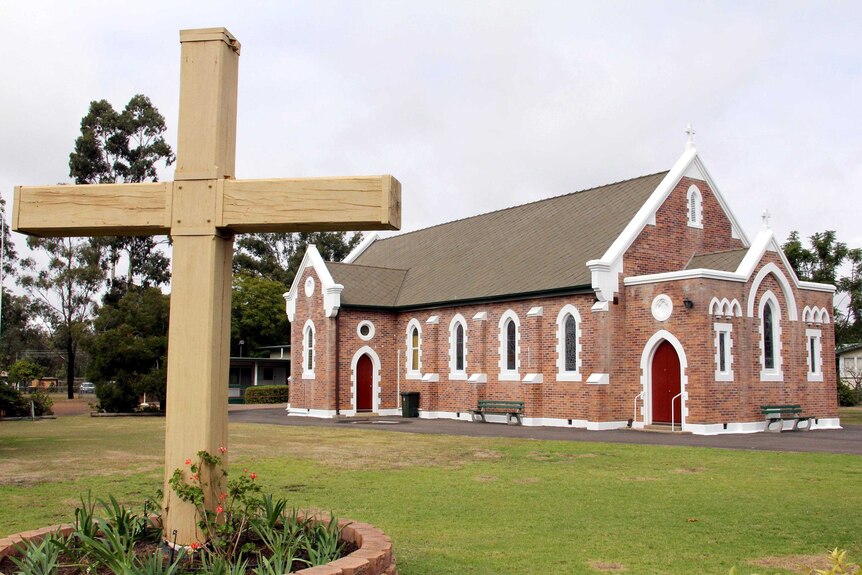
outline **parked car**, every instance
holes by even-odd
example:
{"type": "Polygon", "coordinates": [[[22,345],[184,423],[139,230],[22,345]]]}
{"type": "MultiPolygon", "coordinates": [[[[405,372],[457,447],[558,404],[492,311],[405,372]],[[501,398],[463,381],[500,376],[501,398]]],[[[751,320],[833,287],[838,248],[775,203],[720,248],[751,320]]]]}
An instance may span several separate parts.
{"type": "Polygon", "coordinates": [[[82,394],[95,393],[95,384],[91,382],[83,382],[80,387],[79,392],[82,394]]]}

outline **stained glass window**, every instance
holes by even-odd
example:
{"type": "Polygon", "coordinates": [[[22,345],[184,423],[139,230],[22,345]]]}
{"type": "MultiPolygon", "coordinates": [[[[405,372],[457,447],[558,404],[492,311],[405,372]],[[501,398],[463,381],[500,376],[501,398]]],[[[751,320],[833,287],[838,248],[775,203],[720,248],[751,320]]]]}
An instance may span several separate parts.
{"type": "Polygon", "coordinates": [[[765,369],[775,369],[774,345],[773,318],[772,306],[768,303],[764,306],[763,319],[763,331],[764,353],[764,365],[765,369]]]}
{"type": "Polygon", "coordinates": [[[464,328],[462,324],[458,323],[456,327],[455,336],[455,367],[456,371],[464,371],[464,328]]]}
{"type": "Polygon", "coordinates": [[[411,362],[410,369],[413,371],[419,371],[419,332],[418,328],[414,327],[411,333],[411,362]]]}
{"type": "Polygon", "coordinates": [[[306,367],[307,371],[313,371],[313,351],[314,339],[313,328],[309,326],[306,333],[306,339],[307,337],[306,346],[307,357],[306,360],[306,367]]]}
{"type": "Polygon", "coordinates": [[[565,331],[565,371],[577,371],[577,326],[575,318],[569,314],[566,318],[564,327],[565,331]]]}
{"type": "Polygon", "coordinates": [[[509,320],[506,326],[506,368],[509,370],[516,370],[516,326],[514,320],[509,320]]]}

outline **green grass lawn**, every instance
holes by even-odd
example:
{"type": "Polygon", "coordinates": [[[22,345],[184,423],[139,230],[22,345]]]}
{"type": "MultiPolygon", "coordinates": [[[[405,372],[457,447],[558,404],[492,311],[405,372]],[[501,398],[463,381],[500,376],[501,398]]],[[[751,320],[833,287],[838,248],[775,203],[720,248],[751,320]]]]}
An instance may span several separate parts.
{"type": "Polygon", "coordinates": [[[862,425],[862,406],[857,406],[855,407],[843,407],[839,408],[839,416],[842,425],[862,425]]]}
{"type": "MultiPolygon", "coordinates": [[[[288,498],[294,506],[333,510],[337,515],[374,523],[392,536],[401,575],[464,573],[534,573],[725,574],[735,564],[741,574],[794,573],[780,569],[837,546],[849,549],[852,558],[862,559],[862,489],[862,457],[841,455],[780,453],[419,435],[351,428],[311,428],[234,424],[230,428],[231,468],[255,471],[266,489],[288,498]]],[[[91,489],[98,496],[110,493],[136,505],[161,482],[164,419],[96,419],[77,415],[41,422],[0,422],[0,535],[69,520],[79,495],[91,489]]]]}

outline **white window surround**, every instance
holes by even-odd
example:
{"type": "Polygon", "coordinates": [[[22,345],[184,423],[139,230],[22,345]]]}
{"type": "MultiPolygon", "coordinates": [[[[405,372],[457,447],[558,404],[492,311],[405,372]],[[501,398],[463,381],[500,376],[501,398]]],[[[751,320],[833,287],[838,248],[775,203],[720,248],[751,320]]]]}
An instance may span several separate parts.
{"type": "Polygon", "coordinates": [[[413,318],[407,323],[406,336],[406,371],[405,378],[409,380],[422,380],[421,370],[422,360],[422,329],[421,324],[418,319],[413,318]],[[418,362],[417,366],[412,364],[413,351],[412,344],[412,335],[414,327],[418,333],[418,352],[417,354],[418,362]]]}
{"type": "Polygon", "coordinates": [[[813,382],[823,382],[823,377],[822,337],[822,331],[818,329],[806,329],[806,336],[807,380],[813,382]],[[812,348],[812,344],[814,349],[815,357],[814,367],[815,371],[811,371],[812,363],[811,356],[812,348]]]}
{"type": "Polygon", "coordinates": [[[499,360],[498,364],[500,381],[520,381],[520,340],[521,336],[520,323],[517,314],[510,309],[503,313],[498,324],[499,330],[499,360]],[[507,325],[510,320],[515,324],[515,370],[507,369],[507,325]]]}
{"type": "Polygon", "coordinates": [[[713,324],[715,335],[714,339],[715,353],[714,357],[715,361],[715,381],[722,382],[730,382],[734,381],[733,363],[733,340],[731,335],[733,328],[732,324],[717,322],[713,324]],[[721,334],[724,334],[725,342],[725,370],[721,372],[721,351],[720,340],[721,334]]]}
{"type": "Polygon", "coordinates": [[[360,339],[364,341],[368,341],[372,339],[376,333],[376,329],[374,325],[371,321],[367,320],[362,320],[357,326],[357,334],[360,339]],[[362,335],[362,329],[365,325],[368,327],[368,331],[367,335],[362,335]]]}
{"type": "Polygon", "coordinates": [[[783,382],[782,363],[783,365],[781,334],[782,334],[781,321],[781,309],[777,299],[772,291],[768,290],[761,296],[758,310],[759,326],[758,324],[760,355],[760,381],[768,381],[783,382]],[[766,305],[772,305],[774,367],[769,370],[765,366],[764,310],[766,305]]]}
{"type": "Polygon", "coordinates": [[[702,208],[702,194],[696,185],[692,185],[688,188],[687,197],[687,226],[697,228],[703,229],[702,208]]]}
{"type": "Polygon", "coordinates": [[[556,377],[557,381],[566,382],[571,382],[582,381],[581,366],[582,368],[582,341],[581,318],[577,308],[571,304],[567,304],[560,311],[557,318],[557,343],[556,347],[557,355],[557,372],[556,377]],[[565,326],[566,318],[571,315],[574,318],[576,327],[576,369],[572,371],[565,369],[565,326]]]}
{"type": "Polygon", "coordinates": [[[303,343],[302,366],[302,379],[315,379],[316,356],[315,352],[316,342],[316,332],[314,324],[312,320],[308,319],[303,328],[303,343]],[[308,369],[309,357],[311,361],[311,369],[308,369]]]}
{"type": "Polygon", "coordinates": [[[448,376],[450,380],[467,380],[467,356],[468,342],[467,323],[465,318],[459,313],[454,316],[450,322],[449,327],[449,361],[448,365],[449,369],[449,374],[448,376]],[[462,327],[464,335],[463,340],[463,370],[456,369],[456,356],[457,346],[456,329],[459,324],[462,327]]]}

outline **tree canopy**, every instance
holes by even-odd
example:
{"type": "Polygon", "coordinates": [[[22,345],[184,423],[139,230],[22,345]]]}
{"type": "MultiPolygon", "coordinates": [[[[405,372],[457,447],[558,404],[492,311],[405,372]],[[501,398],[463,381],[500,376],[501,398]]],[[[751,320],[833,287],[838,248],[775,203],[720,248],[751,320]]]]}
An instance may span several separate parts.
{"type": "Polygon", "coordinates": [[[782,247],[794,271],[801,280],[832,284],[837,288],[837,304],[834,308],[836,346],[859,341],[862,337],[862,249],[858,248],[850,249],[844,242],[838,242],[836,231],[828,230],[813,234],[809,239],[810,247],[806,247],[797,231],[792,231],[782,247]],[[842,266],[849,266],[849,273],[842,275],[842,266]]]}
{"type": "MultiPolygon", "coordinates": [[[[132,97],[121,113],[116,112],[107,100],[91,101],[88,113],[81,119],[81,135],[77,138],[69,160],[70,174],[77,184],[158,181],[158,165],[171,166],[176,156],[163,137],[166,127],[164,118],[146,96],[138,94],[132,97]]],[[[110,284],[125,283],[146,286],[166,284],[170,278],[168,258],[156,247],[162,242],[152,236],[132,237],[119,236],[100,239],[109,262],[110,284]],[[116,270],[121,254],[125,254],[128,264],[126,277],[117,276],[116,270]]]]}
{"type": "Polygon", "coordinates": [[[156,288],[132,288],[123,294],[118,301],[101,307],[93,323],[94,335],[85,343],[91,357],[86,375],[97,384],[97,395],[102,406],[114,411],[130,411],[136,407],[138,397],[144,393],[159,401],[161,409],[165,409],[166,389],[166,362],[169,314],[169,297],[156,288]]]}

